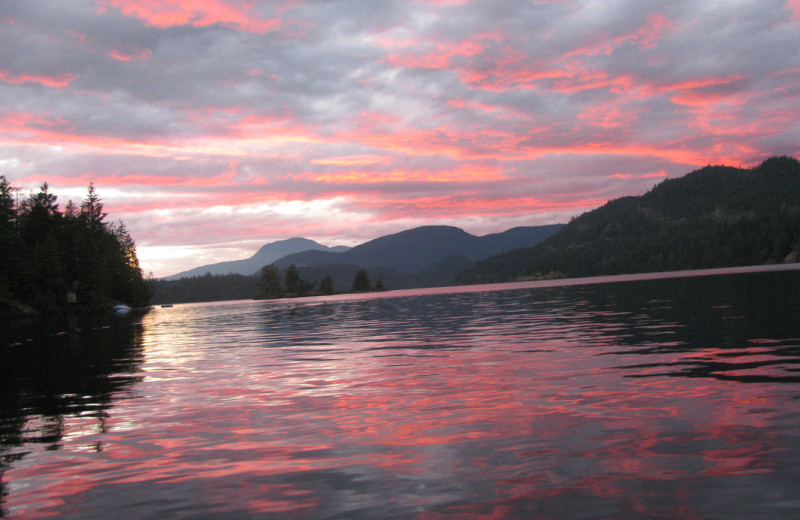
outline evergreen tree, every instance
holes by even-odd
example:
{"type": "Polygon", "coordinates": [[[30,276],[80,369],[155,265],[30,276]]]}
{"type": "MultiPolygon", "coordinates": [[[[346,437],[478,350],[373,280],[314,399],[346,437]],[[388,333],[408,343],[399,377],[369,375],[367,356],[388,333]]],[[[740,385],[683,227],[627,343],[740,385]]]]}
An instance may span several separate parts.
{"type": "Polygon", "coordinates": [[[0,300],[9,300],[17,285],[13,275],[18,272],[18,265],[20,258],[20,244],[16,231],[16,218],[17,212],[14,189],[4,176],[0,176],[0,244],[3,244],[0,248],[0,300]]]}
{"type": "Polygon", "coordinates": [[[49,187],[47,183],[43,183],[40,187],[39,192],[32,194],[21,203],[20,228],[23,238],[28,243],[34,243],[36,239],[46,235],[53,235],[57,233],[61,216],[58,210],[57,196],[49,191],[49,187]]]}
{"type": "Polygon", "coordinates": [[[80,216],[90,233],[102,233],[108,229],[104,221],[107,214],[103,212],[104,206],[96,192],[93,183],[89,183],[87,195],[80,207],[80,216]]]}
{"type": "Polygon", "coordinates": [[[368,275],[366,270],[362,268],[355,273],[354,280],[351,292],[369,292],[371,287],[368,275]]]}
{"type": "Polygon", "coordinates": [[[111,294],[114,299],[127,302],[134,306],[141,306],[146,304],[152,296],[151,291],[144,279],[142,271],[136,253],[135,243],[124,224],[120,222],[117,226],[111,227],[111,233],[116,243],[116,250],[113,257],[116,261],[112,265],[112,279],[111,294]]]}
{"type": "Polygon", "coordinates": [[[16,215],[16,206],[14,196],[14,189],[7,180],[5,176],[0,175],[0,233],[3,233],[3,237],[8,236],[12,233],[16,215]]]}
{"type": "Polygon", "coordinates": [[[277,298],[281,296],[283,291],[282,290],[277,266],[270,264],[261,268],[259,280],[258,279],[256,293],[254,296],[255,299],[262,299],[277,298]]]}
{"type": "Polygon", "coordinates": [[[111,291],[113,273],[114,269],[108,259],[119,255],[119,251],[115,239],[111,236],[110,229],[103,221],[106,215],[102,212],[103,206],[92,184],[90,184],[85,198],[80,205],[76,215],[71,220],[74,224],[74,231],[71,235],[67,248],[75,252],[72,274],[72,283],[78,291],[80,300],[89,304],[101,305],[104,299],[111,291]]]}
{"type": "Polygon", "coordinates": [[[62,302],[58,297],[66,292],[59,239],[62,234],[62,216],[58,210],[57,197],[49,191],[48,183],[42,183],[39,191],[31,195],[21,203],[19,219],[19,230],[22,242],[22,247],[19,253],[26,260],[18,265],[19,287],[23,301],[28,302],[36,308],[52,310],[58,307],[62,302]]]}
{"type": "Polygon", "coordinates": [[[4,177],[0,177],[0,238],[4,244],[0,256],[0,302],[6,308],[23,303],[45,312],[63,312],[70,295],[77,296],[77,303],[80,309],[101,309],[116,301],[123,301],[133,306],[145,306],[150,298],[149,288],[142,276],[133,240],[122,223],[116,227],[106,224],[102,205],[93,185],[90,184],[86,200],[78,207],[70,200],[63,213],[59,211],[57,198],[49,189],[47,183],[42,184],[38,191],[25,198],[17,205],[12,195],[13,189],[4,177]]]}
{"type": "Polygon", "coordinates": [[[291,264],[287,269],[284,277],[286,290],[288,294],[300,295],[303,283],[297,268],[295,264],[291,264]]]}
{"type": "Polygon", "coordinates": [[[334,282],[332,277],[328,272],[320,283],[319,292],[325,295],[330,295],[334,294],[334,282]]]}

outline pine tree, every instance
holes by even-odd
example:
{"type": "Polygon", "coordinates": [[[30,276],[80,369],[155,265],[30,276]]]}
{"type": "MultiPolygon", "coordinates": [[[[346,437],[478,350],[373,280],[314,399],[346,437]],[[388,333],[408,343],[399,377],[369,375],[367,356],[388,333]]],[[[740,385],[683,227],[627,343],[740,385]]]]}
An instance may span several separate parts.
{"type": "Polygon", "coordinates": [[[254,296],[255,299],[263,299],[276,298],[282,296],[282,290],[277,266],[270,264],[261,268],[259,280],[258,279],[256,293],[254,296]]]}
{"type": "Polygon", "coordinates": [[[331,275],[328,273],[323,279],[320,283],[319,292],[325,295],[332,295],[334,292],[334,282],[331,275]]]}
{"type": "Polygon", "coordinates": [[[4,176],[0,176],[0,243],[3,247],[0,247],[0,300],[5,301],[10,299],[17,286],[17,281],[13,277],[19,270],[18,266],[21,258],[21,245],[16,232],[16,216],[17,212],[14,189],[4,176]]]}
{"type": "Polygon", "coordinates": [[[359,269],[355,274],[352,288],[350,292],[366,292],[370,291],[371,286],[367,272],[365,269],[359,269]]]}
{"type": "Polygon", "coordinates": [[[299,274],[297,267],[292,263],[287,269],[284,276],[285,284],[286,289],[287,293],[297,295],[301,292],[302,281],[299,274]]]}
{"type": "Polygon", "coordinates": [[[150,298],[149,286],[143,279],[133,240],[124,225],[112,226],[104,222],[106,215],[99,197],[91,183],[86,198],[78,208],[71,200],[66,206],[63,213],[59,211],[57,197],[49,191],[47,183],[41,185],[39,191],[25,198],[17,205],[12,195],[13,189],[4,177],[0,177],[0,238],[4,242],[0,258],[0,303],[5,302],[3,307],[19,308],[18,303],[24,303],[46,312],[63,312],[76,296],[78,307],[86,310],[103,308],[116,301],[122,301],[134,306],[145,306],[150,298]]]}

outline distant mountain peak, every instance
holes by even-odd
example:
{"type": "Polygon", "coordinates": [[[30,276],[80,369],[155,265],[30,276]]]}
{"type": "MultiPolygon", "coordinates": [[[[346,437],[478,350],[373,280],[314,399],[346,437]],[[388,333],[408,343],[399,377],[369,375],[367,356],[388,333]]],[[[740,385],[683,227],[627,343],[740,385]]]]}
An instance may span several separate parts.
{"type": "Polygon", "coordinates": [[[301,237],[292,237],[292,238],[274,241],[266,244],[259,249],[255,256],[263,252],[267,252],[278,247],[302,247],[317,248],[321,246],[321,244],[309,239],[301,237]]]}
{"type": "Polygon", "coordinates": [[[213,275],[235,274],[252,275],[259,271],[263,266],[268,265],[288,255],[306,251],[321,251],[338,252],[349,249],[343,246],[332,248],[322,245],[315,241],[300,237],[294,237],[268,243],[263,246],[252,256],[248,259],[229,261],[205,265],[175,274],[164,278],[166,280],[172,280],[189,277],[202,276],[209,273],[213,275]]]}

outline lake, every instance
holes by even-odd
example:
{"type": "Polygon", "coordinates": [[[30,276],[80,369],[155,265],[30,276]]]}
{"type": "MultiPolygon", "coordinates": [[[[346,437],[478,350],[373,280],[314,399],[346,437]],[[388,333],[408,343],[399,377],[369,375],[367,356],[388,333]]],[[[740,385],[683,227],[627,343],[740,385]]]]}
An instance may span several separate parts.
{"type": "Polygon", "coordinates": [[[800,513],[800,272],[797,265],[777,271],[692,273],[524,283],[259,302],[250,301],[179,305],[132,314],[2,323],[0,367],[0,516],[11,518],[127,518],[480,519],[797,518],[800,513]]]}

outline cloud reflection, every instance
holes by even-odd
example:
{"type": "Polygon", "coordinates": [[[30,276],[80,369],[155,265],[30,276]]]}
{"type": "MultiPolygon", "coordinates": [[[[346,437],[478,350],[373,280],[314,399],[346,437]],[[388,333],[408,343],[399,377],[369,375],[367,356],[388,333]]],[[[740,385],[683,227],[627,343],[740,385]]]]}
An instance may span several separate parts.
{"type": "Polygon", "coordinates": [[[685,366],[707,366],[733,359],[772,372],[772,357],[783,356],[786,371],[793,369],[797,272],[790,272],[446,294],[436,290],[367,297],[183,305],[154,310],[142,318],[140,373],[133,398],[117,399],[106,420],[102,453],[87,453],[79,436],[65,435],[58,453],[35,452],[5,471],[9,512],[34,517],[55,513],[87,517],[129,512],[320,518],[384,517],[389,518],[573,518],[659,516],[697,518],[741,513],[756,518],[792,516],[785,505],[795,502],[797,385],[779,378],[753,380],[718,377],[716,372],[686,372],[685,366]],[[764,502],[766,489],[777,500],[764,502]]]}

